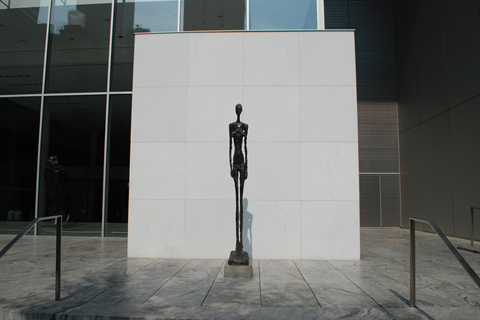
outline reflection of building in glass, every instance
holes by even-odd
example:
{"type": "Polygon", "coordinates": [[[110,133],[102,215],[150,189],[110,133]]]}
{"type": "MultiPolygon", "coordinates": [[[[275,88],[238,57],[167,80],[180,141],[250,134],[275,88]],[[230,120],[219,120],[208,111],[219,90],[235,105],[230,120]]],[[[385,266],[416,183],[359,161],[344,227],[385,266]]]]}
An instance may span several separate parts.
{"type": "Polygon", "coordinates": [[[245,30],[245,0],[209,0],[207,1],[185,1],[184,6],[184,20],[183,31],[202,30],[245,30]]]}
{"type": "Polygon", "coordinates": [[[177,20],[178,20],[178,1],[163,1],[159,2],[151,1],[135,1],[134,22],[135,28],[147,29],[153,32],[166,31],[176,31],[178,26],[177,20]]]}

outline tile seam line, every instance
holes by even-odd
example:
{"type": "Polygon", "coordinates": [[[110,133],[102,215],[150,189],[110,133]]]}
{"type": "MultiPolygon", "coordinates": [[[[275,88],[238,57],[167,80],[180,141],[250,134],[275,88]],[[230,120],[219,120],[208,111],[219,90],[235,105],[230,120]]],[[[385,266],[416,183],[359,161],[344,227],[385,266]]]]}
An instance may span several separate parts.
{"type": "Polygon", "coordinates": [[[325,261],[333,267],[333,268],[339,272],[347,279],[353,284],[367,296],[373,301],[382,309],[394,319],[396,319],[390,312],[372,297],[361,288],[353,281],[347,276],[338,268],[331,264],[329,260],[327,260],[325,261]]]}
{"type": "Polygon", "coordinates": [[[323,308],[317,297],[313,291],[313,290],[310,285],[306,280],[303,274],[296,263],[295,260],[292,260],[292,261],[296,267],[298,271],[301,275],[303,279],[309,288],[312,294],[320,307],[320,308],[324,309],[323,308]]]}
{"type": "Polygon", "coordinates": [[[182,266],[182,268],[181,268],[166,281],[151,295],[142,303],[142,305],[144,304],[162,288],[174,277],[193,260],[191,258],[187,263],[182,266]]]}
{"type": "Polygon", "coordinates": [[[226,261],[224,261],[220,267],[210,286],[210,287],[205,296],[201,304],[200,303],[200,307],[201,305],[202,307],[207,298],[217,278],[220,273],[223,266],[225,265],[226,261]]]}
{"type": "Polygon", "coordinates": [[[261,275],[260,260],[257,260],[258,265],[259,279],[259,290],[260,304],[260,308],[264,307],[263,306],[262,301],[263,301],[262,296],[262,290],[261,279],[261,275]]]}

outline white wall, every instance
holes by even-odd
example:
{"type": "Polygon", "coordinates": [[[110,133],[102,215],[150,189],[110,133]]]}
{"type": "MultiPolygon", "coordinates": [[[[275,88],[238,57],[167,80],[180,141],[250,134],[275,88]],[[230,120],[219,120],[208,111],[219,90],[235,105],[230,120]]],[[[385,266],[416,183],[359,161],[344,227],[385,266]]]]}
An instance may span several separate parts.
{"type": "Polygon", "coordinates": [[[243,103],[242,121],[249,124],[248,147],[249,176],[245,183],[245,232],[244,247],[254,259],[360,259],[358,155],[354,32],[350,31],[301,31],[297,32],[225,32],[142,34],[136,35],[132,119],[128,257],[228,258],[230,251],[235,249],[235,194],[233,181],[229,172],[229,141],[228,124],[236,120],[235,104],[243,103]]]}

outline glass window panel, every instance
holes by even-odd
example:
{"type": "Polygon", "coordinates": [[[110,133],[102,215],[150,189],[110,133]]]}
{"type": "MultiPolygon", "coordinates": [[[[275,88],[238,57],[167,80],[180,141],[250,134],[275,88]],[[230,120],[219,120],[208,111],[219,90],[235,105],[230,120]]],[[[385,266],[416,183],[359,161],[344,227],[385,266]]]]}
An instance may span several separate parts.
{"type": "Polygon", "coordinates": [[[377,175],[360,175],[360,227],[381,227],[381,210],[380,206],[381,200],[380,198],[381,196],[379,176],[377,175]]]}
{"type": "Polygon", "coordinates": [[[177,31],[178,5],[178,1],[150,1],[118,1],[115,10],[114,43],[113,41],[114,49],[112,59],[112,68],[111,91],[132,91],[133,66],[134,38],[134,32],[146,32],[177,31]]]}
{"type": "Polygon", "coordinates": [[[182,0],[182,9],[183,13],[182,28],[183,31],[207,30],[245,30],[245,19],[246,5],[245,0],[182,0]]]}
{"type": "MultiPolygon", "coordinates": [[[[64,218],[69,220],[64,226],[64,235],[86,235],[97,236],[101,235],[104,143],[106,96],[100,96],[72,96],[46,97],[44,104],[41,159],[40,168],[41,172],[40,189],[39,216],[63,214],[64,218]],[[53,156],[57,158],[57,163],[48,160],[53,156]]],[[[47,224],[41,228],[41,234],[54,234],[55,230],[47,224]]]]}
{"type": "Polygon", "coordinates": [[[127,236],[128,208],[129,182],[130,139],[131,119],[131,95],[122,95],[120,96],[110,96],[110,114],[109,123],[108,170],[107,215],[106,236],[127,236]]]}
{"type": "Polygon", "coordinates": [[[20,0],[10,1],[4,0],[0,5],[0,94],[23,94],[40,93],[42,88],[44,56],[45,40],[48,6],[49,1],[45,0],[28,1],[20,0]],[[6,8],[9,1],[12,6],[6,8]]]}
{"type": "Polygon", "coordinates": [[[400,227],[400,188],[399,175],[398,174],[394,175],[381,175],[381,189],[382,211],[382,227],[400,227]]]}
{"type": "Polygon", "coordinates": [[[105,0],[88,0],[84,1],[68,0],[55,0],[52,9],[47,69],[46,92],[50,93],[65,92],[91,92],[106,91],[107,81],[107,69],[110,32],[111,2],[104,3],[105,0]]]}
{"type": "Polygon", "coordinates": [[[295,29],[316,29],[317,25],[316,0],[250,0],[250,30],[264,30],[295,29]]]}
{"type": "Polygon", "coordinates": [[[177,31],[178,7],[178,1],[160,0],[148,0],[144,1],[135,1],[134,12],[134,32],[149,32],[172,31],[177,31]]]}
{"type": "Polygon", "coordinates": [[[40,98],[13,98],[9,99],[3,98],[0,102],[0,233],[10,233],[15,234],[19,232],[34,218],[36,190],[36,176],[38,145],[40,98]]]}

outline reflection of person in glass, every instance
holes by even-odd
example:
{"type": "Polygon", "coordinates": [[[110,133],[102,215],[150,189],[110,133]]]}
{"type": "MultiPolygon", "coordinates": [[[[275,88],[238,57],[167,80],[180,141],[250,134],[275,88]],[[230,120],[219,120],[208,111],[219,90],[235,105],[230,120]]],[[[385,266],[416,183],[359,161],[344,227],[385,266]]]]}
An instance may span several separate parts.
{"type": "Polygon", "coordinates": [[[47,191],[47,199],[48,215],[62,215],[64,221],[68,219],[67,215],[68,193],[68,181],[66,172],[63,166],[58,161],[57,156],[50,156],[47,161],[46,167],[44,171],[44,177],[46,181],[47,191]]]}
{"type": "Polygon", "coordinates": [[[244,123],[240,121],[240,115],[242,111],[242,105],[237,103],[236,107],[237,121],[232,123],[229,126],[230,144],[230,166],[231,176],[234,180],[236,197],[236,248],[234,253],[233,250],[228,264],[249,264],[248,253],[243,253],[243,198],[244,182],[248,176],[247,140],[248,128],[248,124],[244,123]],[[234,151],[232,157],[232,141],[234,146],[234,151]],[[245,153],[241,150],[243,145],[245,153]]]}

